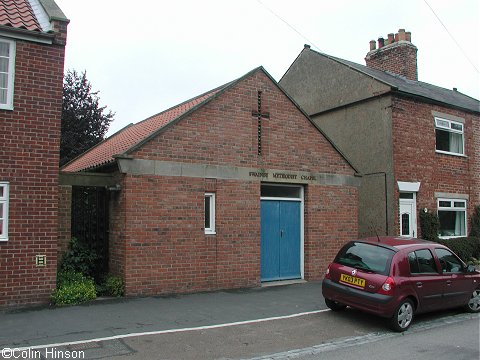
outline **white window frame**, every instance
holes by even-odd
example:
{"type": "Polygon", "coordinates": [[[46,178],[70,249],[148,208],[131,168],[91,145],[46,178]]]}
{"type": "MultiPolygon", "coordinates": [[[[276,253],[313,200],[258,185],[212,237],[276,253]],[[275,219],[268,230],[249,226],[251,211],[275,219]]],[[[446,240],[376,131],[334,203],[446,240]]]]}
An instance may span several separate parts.
{"type": "Polygon", "coordinates": [[[437,201],[437,214],[441,211],[454,211],[458,212],[462,211],[464,214],[465,234],[460,235],[446,236],[438,236],[442,239],[457,238],[464,237],[468,236],[467,225],[467,200],[463,199],[451,198],[438,198],[437,201]],[[450,202],[450,206],[449,207],[445,207],[445,206],[440,207],[440,202],[450,202]],[[464,206],[462,207],[455,207],[455,202],[459,203],[460,202],[464,204],[464,206]]]}
{"type": "Polygon", "coordinates": [[[3,188],[3,196],[0,196],[0,202],[4,207],[2,222],[1,222],[0,226],[2,226],[2,230],[0,236],[0,241],[8,241],[8,234],[9,212],[9,183],[7,182],[0,182],[0,188],[3,188]]]}
{"type": "Polygon", "coordinates": [[[0,38],[0,42],[9,44],[9,58],[8,73],[7,96],[7,100],[5,104],[0,103],[0,109],[9,110],[13,110],[14,85],[15,71],[16,42],[11,40],[0,38]]]}
{"type": "MultiPolygon", "coordinates": [[[[215,225],[215,218],[216,214],[215,209],[215,193],[205,193],[205,201],[206,203],[208,197],[209,202],[210,218],[210,223],[208,227],[205,225],[205,234],[216,234],[215,225]]],[[[205,222],[205,218],[204,221],[205,222]]]]}
{"type": "Polygon", "coordinates": [[[435,144],[435,151],[438,153],[448,154],[451,155],[465,157],[465,139],[464,124],[460,122],[446,119],[438,117],[435,117],[435,133],[437,129],[445,131],[452,133],[461,134],[462,136],[462,152],[460,153],[442,150],[437,150],[437,144],[435,144]],[[452,129],[452,125],[460,126],[462,130],[452,129]]]}

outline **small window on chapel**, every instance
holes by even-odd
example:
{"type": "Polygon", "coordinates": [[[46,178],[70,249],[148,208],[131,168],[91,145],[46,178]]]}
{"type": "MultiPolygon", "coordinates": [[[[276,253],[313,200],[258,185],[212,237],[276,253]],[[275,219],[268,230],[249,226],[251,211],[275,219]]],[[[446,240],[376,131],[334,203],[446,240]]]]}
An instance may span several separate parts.
{"type": "Polygon", "coordinates": [[[5,182],[0,182],[0,241],[8,241],[8,222],[9,200],[9,183],[5,182]]]}
{"type": "Polygon", "coordinates": [[[205,196],[205,211],[204,215],[205,227],[205,234],[215,234],[215,194],[213,193],[206,193],[205,196]]]}

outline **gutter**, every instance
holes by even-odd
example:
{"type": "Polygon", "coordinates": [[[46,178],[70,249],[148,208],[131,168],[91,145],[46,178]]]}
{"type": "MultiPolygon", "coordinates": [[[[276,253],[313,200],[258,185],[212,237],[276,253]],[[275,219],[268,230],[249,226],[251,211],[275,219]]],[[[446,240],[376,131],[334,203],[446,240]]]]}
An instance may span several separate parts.
{"type": "Polygon", "coordinates": [[[0,25],[0,36],[2,36],[22,40],[31,41],[39,43],[48,44],[52,44],[54,39],[56,35],[55,33],[49,33],[33,31],[19,28],[15,28],[8,26],[0,25]]]}

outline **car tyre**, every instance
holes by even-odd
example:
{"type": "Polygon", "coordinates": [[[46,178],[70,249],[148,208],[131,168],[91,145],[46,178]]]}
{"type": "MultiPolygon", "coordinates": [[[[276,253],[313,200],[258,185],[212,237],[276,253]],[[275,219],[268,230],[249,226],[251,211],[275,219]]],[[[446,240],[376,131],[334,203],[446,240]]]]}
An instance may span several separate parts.
{"type": "Polygon", "coordinates": [[[345,309],[346,307],[346,305],[340,303],[329,299],[325,299],[325,302],[328,308],[329,308],[333,311],[341,311],[345,309]]]}
{"type": "Polygon", "coordinates": [[[410,326],[413,320],[414,314],[414,307],[412,301],[408,299],[404,299],[401,303],[397,308],[391,320],[391,327],[394,331],[401,332],[406,331],[410,326]]]}
{"type": "Polygon", "coordinates": [[[475,313],[480,312],[480,288],[475,290],[474,290],[469,300],[469,301],[465,307],[466,311],[468,312],[475,313]]]}

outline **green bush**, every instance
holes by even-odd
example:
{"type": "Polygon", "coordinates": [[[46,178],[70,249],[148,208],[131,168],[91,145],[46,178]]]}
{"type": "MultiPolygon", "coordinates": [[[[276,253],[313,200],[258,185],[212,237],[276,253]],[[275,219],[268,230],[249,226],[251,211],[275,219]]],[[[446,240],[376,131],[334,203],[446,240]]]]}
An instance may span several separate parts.
{"type": "Polygon", "coordinates": [[[440,226],[438,215],[434,212],[429,210],[426,212],[422,209],[419,213],[420,228],[421,234],[422,239],[433,241],[439,241],[438,233],[439,235],[439,224],[440,226]]]}
{"type": "Polygon", "coordinates": [[[468,263],[480,258],[480,238],[470,236],[470,237],[457,238],[447,239],[442,239],[437,241],[437,242],[446,246],[458,255],[464,262],[468,263]]]}
{"type": "Polygon", "coordinates": [[[69,248],[63,257],[59,267],[59,272],[78,272],[88,277],[94,277],[96,270],[96,261],[98,260],[98,256],[95,251],[88,246],[77,239],[76,238],[72,238],[69,244],[69,248]]]}
{"type": "Polygon", "coordinates": [[[474,212],[471,217],[471,226],[470,233],[469,233],[471,237],[475,237],[480,238],[480,205],[476,205],[474,209],[474,212]]]}
{"type": "Polygon", "coordinates": [[[78,304],[95,299],[96,297],[95,285],[93,279],[88,278],[77,272],[60,272],[57,276],[57,290],[56,288],[51,296],[52,302],[57,305],[71,305],[78,304]]]}
{"type": "Polygon", "coordinates": [[[124,286],[123,281],[120,277],[116,276],[109,276],[106,281],[105,284],[107,295],[117,297],[123,296],[124,292],[124,286]]]}

